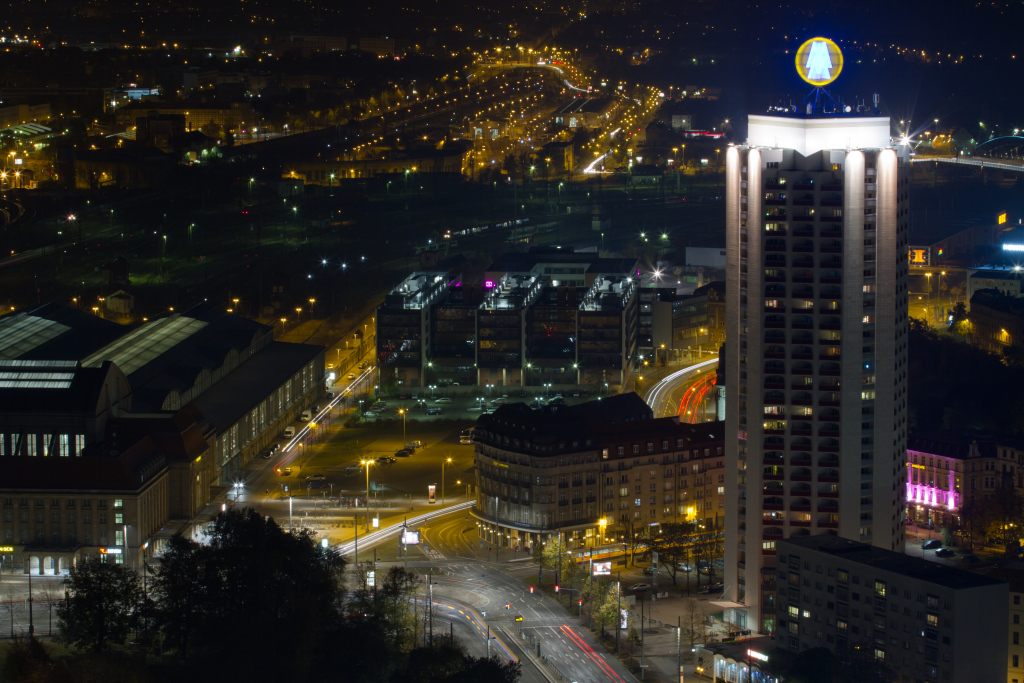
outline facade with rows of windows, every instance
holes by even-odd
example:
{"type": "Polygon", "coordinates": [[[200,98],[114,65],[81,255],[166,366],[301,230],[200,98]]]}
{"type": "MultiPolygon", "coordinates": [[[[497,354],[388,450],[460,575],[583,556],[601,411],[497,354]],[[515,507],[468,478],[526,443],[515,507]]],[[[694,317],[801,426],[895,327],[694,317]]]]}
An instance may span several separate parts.
{"type": "Polygon", "coordinates": [[[909,183],[906,146],[891,147],[888,118],[875,116],[793,116],[751,116],[748,143],[726,151],[727,270],[726,275],[726,356],[727,488],[736,494],[737,504],[726,510],[726,597],[740,605],[735,618],[762,632],[774,631],[775,613],[770,604],[777,540],[829,532],[889,549],[903,548],[906,482],[909,183]]]}
{"type": "Polygon", "coordinates": [[[551,406],[535,410],[522,403],[504,405],[493,414],[481,416],[474,434],[478,495],[475,511],[482,539],[500,546],[526,550],[558,533],[564,534],[569,548],[603,545],[664,522],[693,521],[708,531],[720,530],[724,519],[725,501],[723,423],[681,424],[677,418],[653,418],[650,408],[634,392],[574,406],[551,406]]]}
{"type": "Polygon", "coordinates": [[[778,559],[773,577],[778,619],[775,641],[780,649],[796,652],[823,647],[841,656],[852,648],[860,648],[891,669],[900,683],[935,681],[977,683],[1007,680],[1007,625],[1009,621],[1009,587],[1005,581],[831,535],[785,539],[777,544],[778,559]]]}

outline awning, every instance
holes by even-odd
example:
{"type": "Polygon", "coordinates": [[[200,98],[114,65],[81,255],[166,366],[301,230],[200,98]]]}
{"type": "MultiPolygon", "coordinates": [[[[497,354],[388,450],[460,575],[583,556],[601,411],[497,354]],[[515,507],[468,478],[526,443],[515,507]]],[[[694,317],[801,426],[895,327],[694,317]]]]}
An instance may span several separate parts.
{"type": "Polygon", "coordinates": [[[723,601],[708,601],[713,605],[714,605],[723,609],[741,609],[745,610],[750,608],[744,604],[735,602],[722,600],[723,601]]]}

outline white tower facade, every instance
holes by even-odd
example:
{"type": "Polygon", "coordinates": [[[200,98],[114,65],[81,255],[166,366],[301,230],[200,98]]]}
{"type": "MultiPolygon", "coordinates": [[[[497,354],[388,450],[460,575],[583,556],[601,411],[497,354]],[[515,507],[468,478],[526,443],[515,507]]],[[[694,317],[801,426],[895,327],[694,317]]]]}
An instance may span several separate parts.
{"type": "Polygon", "coordinates": [[[775,541],[783,538],[828,533],[898,551],[904,541],[908,300],[909,175],[905,148],[890,147],[889,118],[856,116],[811,117],[751,115],[748,145],[729,148],[726,160],[727,263],[726,430],[726,490],[738,492],[725,514],[725,600],[733,602],[725,616],[742,627],[765,632],[775,631],[774,592],[775,541]]]}

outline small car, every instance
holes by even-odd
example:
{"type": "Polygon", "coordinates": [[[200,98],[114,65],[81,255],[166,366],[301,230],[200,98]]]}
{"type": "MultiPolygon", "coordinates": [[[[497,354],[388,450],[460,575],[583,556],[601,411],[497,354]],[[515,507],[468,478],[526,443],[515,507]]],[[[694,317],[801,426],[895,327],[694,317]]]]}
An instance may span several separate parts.
{"type": "Polygon", "coordinates": [[[322,481],[326,478],[324,474],[312,474],[305,477],[309,480],[318,481],[322,481]]]}
{"type": "Polygon", "coordinates": [[[655,572],[654,573],[654,568],[650,566],[642,568],[643,574],[650,576],[652,576],[655,572]]]}
{"type": "Polygon", "coordinates": [[[954,557],[955,553],[951,550],[947,548],[940,548],[935,551],[936,557],[947,558],[954,557]]]}
{"type": "Polygon", "coordinates": [[[426,412],[427,415],[441,415],[443,411],[440,407],[430,407],[426,412]]]}
{"type": "Polygon", "coordinates": [[[414,450],[423,446],[423,441],[415,440],[406,444],[404,448],[407,449],[414,450]]]}
{"type": "Polygon", "coordinates": [[[412,449],[404,448],[396,451],[395,456],[398,457],[409,457],[412,453],[412,449]]]}
{"type": "Polygon", "coordinates": [[[287,426],[284,430],[283,434],[287,439],[295,436],[296,430],[294,426],[287,426]]]}
{"type": "Polygon", "coordinates": [[[434,403],[437,404],[450,404],[452,401],[452,399],[448,397],[440,397],[436,399],[435,398],[434,403]]]}
{"type": "Polygon", "coordinates": [[[350,373],[347,378],[350,381],[352,381],[356,379],[356,375],[354,373],[350,373]]]}
{"type": "Polygon", "coordinates": [[[377,418],[379,414],[373,411],[368,411],[363,414],[364,419],[370,419],[377,418]]]}
{"type": "Polygon", "coordinates": [[[639,583],[641,584],[636,584],[628,589],[635,592],[642,592],[650,590],[651,586],[645,583],[639,583]]]}
{"type": "Polygon", "coordinates": [[[935,539],[930,540],[926,541],[922,544],[922,549],[927,550],[937,550],[942,548],[942,544],[941,540],[935,539]]]}
{"type": "Polygon", "coordinates": [[[971,564],[976,564],[981,562],[980,558],[974,554],[968,554],[963,556],[963,560],[971,564]]]}

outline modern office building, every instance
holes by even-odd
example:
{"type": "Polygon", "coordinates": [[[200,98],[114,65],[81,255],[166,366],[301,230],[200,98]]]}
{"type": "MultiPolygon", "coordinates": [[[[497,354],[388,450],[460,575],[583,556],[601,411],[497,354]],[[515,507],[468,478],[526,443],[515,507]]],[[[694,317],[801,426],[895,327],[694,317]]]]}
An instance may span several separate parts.
{"type": "Polygon", "coordinates": [[[723,422],[684,424],[674,417],[654,419],[650,407],[633,392],[573,406],[554,405],[535,410],[522,403],[509,404],[479,419],[474,435],[478,496],[475,510],[481,539],[504,548],[528,549],[561,532],[569,549],[617,541],[626,533],[640,533],[663,522],[694,521],[709,532],[720,532],[724,520],[725,500],[723,422]]]}
{"type": "Polygon", "coordinates": [[[899,682],[948,681],[959,683],[985,683],[1007,680],[1007,638],[1009,587],[1005,581],[829,534],[779,540],[774,589],[778,616],[775,641],[780,649],[796,652],[825,647],[841,656],[857,646],[891,669],[899,682]]]}
{"type": "Polygon", "coordinates": [[[765,633],[777,628],[771,586],[778,540],[829,533],[890,549],[902,548],[905,518],[906,434],[908,176],[905,147],[891,147],[889,118],[876,115],[840,114],[836,116],[789,114],[750,117],[748,142],[726,150],[726,221],[727,229],[726,320],[726,471],[727,489],[736,492],[737,505],[726,510],[726,598],[737,603],[737,623],[765,633]]]}
{"type": "Polygon", "coordinates": [[[1024,567],[1018,562],[1004,567],[995,567],[984,574],[990,578],[1007,582],[1009,592],[1007,630],[1005,641],[1007,642],[1006,683],[1024,683],[1024,634],[1024,567]]]}
{"type": "Polygon", "coordinates": [[[506,255],[486,269],[482,286],[465,285],[461,276],[439,271],[413,272],[387,296],[376,315],[378,363],[383,385],[394,381],[399,388],[473,386],[496,387],[577,387],[582,385],[609,392],[625,385],[637,361],[638,279],[634,274],[636,259],[602,259],[596,254],[576,254],[569,250],[544,250],[506,255]]]}

